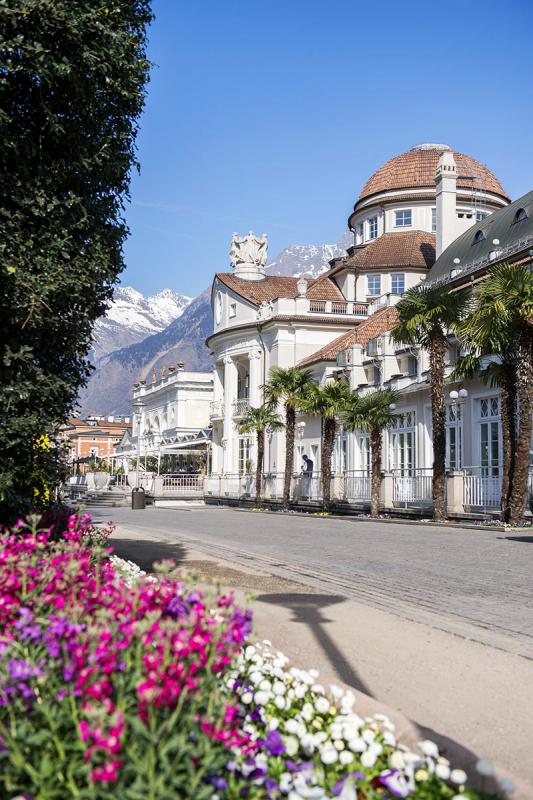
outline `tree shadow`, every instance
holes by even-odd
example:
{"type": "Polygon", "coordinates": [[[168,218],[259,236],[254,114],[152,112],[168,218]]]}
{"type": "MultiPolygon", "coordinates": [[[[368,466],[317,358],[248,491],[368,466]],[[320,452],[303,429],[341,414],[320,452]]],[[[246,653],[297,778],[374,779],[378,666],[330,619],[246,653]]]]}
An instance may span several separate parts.
{"type": "Polygon", "coordinates": [[[255,599],[259,602],[268,603],[289,608],[292,612],[294,621],[308,626],[317,642],[342,681],[352,687],[370,696],[371,692],[367,685],[363,682],[340,649],[329,634],[325,626],[332,621],[322,611],[329,606],[339,603],[346,602],[346,598],[338,595],[306,594],[300,593],[283,594],[268,594],[260,595],[255,599]]]}
{"type": "Polygon", "coordinates": [[[135,562],[139,567],[147,572],[153,572],[153,563],[165,559],[171,559],[179,566],[183,565],[187,554],[186,548],[181,543],[167,543],[150,540],[141,540],[118,538],[111,537],[109,545],[113,548],[114,554],[122,558],[135,562]]]}
{"type": "Polygon", "coordinates": [[[533,536],[499,536],[498,539],[501,540],[506,540],[519,542],[524,543],[533,543],[533,536]]]}

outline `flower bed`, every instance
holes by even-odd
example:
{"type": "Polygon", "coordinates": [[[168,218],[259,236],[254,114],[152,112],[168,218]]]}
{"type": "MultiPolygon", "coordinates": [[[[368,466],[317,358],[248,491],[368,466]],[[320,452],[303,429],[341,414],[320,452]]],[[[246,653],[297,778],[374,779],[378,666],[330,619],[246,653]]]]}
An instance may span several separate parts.
{"type": "Polygon", "coordinates": [[[251,614],[237,607],[231,594],[201,592],[167,564],[162,564],[157,578],[146,576],[136,565],[111,556],[101,531],[95,536],[88,519],[72,518],[64,535],[52,541],[50,534],[21,526],[2,535],[0,543],[0,765],[4,796],[42,800],[91,799],[144,800],[261,798],[371,800],[410,796],[421,800],[489,797],[466,787],[466,775],[441,757],[434,742],[422,742],[416,754],[396,741],[393,724],[383,716],[361,719],[354,710],[355,695],[332,686],[330,693],[317,683],[318,673],[289,667],[285,655],[272,652],[270,645],[246,645],[251,629],[251,614]]]}

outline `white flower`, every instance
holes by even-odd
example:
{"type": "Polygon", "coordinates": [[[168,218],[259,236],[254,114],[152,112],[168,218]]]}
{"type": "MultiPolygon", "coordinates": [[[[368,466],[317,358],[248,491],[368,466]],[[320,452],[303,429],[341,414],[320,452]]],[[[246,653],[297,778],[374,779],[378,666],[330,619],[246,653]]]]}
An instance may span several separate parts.
{"type": "Polygon", "coordinates": [[[297,733],[299,728],[299,723],[293,718],[286,721],[285,720],[284,726],[287,733],[291,734],[295,734],[297,733]]]}
{"type": "Polygon", "coordinates": [[[307,721],[311,721],[314,716],[315,711],[311,703],[308,702],[303,705],[301,712],[301,716],[307,721]]]}
{"type": "Polygon", "coordinates": [[[396,743],[396,738],[392,732],[387,730],[383,734],[383,741],[386,745],[395,747],[396,743]]]}
{"type": "MultiPolygon", "coordinates": [[[[324,692],[324,687],[320,684],[313,684],[311,687],[311,692],[315,694],[324,695],[325,691],[324,692]]],[[[329,707],[329,702],[328,705],[329,707]]]]}
{"type": "Polygon", "coordinates": [[[270,695],[268,692],[260,690],[254,694],[254,700],[257,705],[266,705],[270,699],[270,695]]]}
{"type": "Polygon", "coordinates": [[[405,760],[403,754],[399,751],[394,751],[389,758],[389,766],[393,769],[403,769],[405,766],[405,760]]]}
{"type": "Polygon", "coordinates": [[[373,751],[373,750],[369,749],[367,751],[362,753],[361,758],[360,758],[362,766],[368,768],[373,767],[376,762],[378,754],[373,751]]]}
{"type": "Polygon", "coordinates": [[[279,710],[284,710],[286,705],[286,702],[284,697],[280,696],[276,696],[274,699],[274,702],[276,706],[279,710]]]}
{"type": "Polygon", "coordinates": [[[313,752],[315,748],[314,741],[314,736],[309,733],[305,733],[301,738],[300,743],[301,747],[308,756],[313,752]]]}
{"type": "Polygon", "coordinates": [[[301,683],[296,686],[294,690],[294,695],[295,693],[296,698],[301,699],[306,695],[307,691],[307,686],[303,683],[301,683]]]}
{"type": "Polygon", "coordinates": [[[466,773],[460,769],[453,769],[450,774],[450,778],[451,782],[460,785],[466,783],[467,777],[466,773]]]}
{"type": "Polygon", "coordinates": [[[259,688],[264,691],[270,691],[272,685],[270,681],[266,679],[264,679],[259,683],[259,688]]]}
{"type": "Polygon", "coordinates": [[[263,680],[263,676],[261,672],[255,671],[249,675],[249,681],[254,685],[261,684],[259,683],[263,680]]]}
{"type": "Polygon", "coordinates": [[[247,659],[251,659],[254,654],[256,653],[256,648],[252,645],[248,645],[250,646],[247,646],[244,652],[244,654],[247,659]]]}
{"type": "Polygon", "coordinates": [[[330,765],[334,763],[338,760],[338,754],[335,748],[329,744],[324,747],[320,752],[322,762],[326,765],[330,765]]]}
{"type": "Polygon", "coordinates": [[[288,736],[283,739],[286,748],[286,752],[288,756],[295,756],[299,749],[299,744],[298,739],[294,736],[288,736]]]}
{"type": "Polygon", "coordinates": [[[450,768],[447,764],[437,763],[435,767],[435,772],[436,776],[445,781],[447,781],[450,777],[450,768]]]}
{"type": "Polygon", "coordinates": [[[343,765],[347,765],[353,761],[354,759],[354,754],[347,750],[343,750],[339,755],[339,759],[341,764],[343,765]]]}
{"type": "Polygon", "coordinates": [[[272,690],[274,694],[279,696],[285,694],[286,690],[285,684],[281,681],[280,682],[279,680],[274,682],[272,686],[272,690]]]}
{"type": "Polygon", "coordinates": [[[439,754],[438,748],[436,744],[430,740],[425,740],[418,743],[420,751],[425,755],[433,758],[437,758],[439,754]]]}
{"type": "Polygon", "coordinates": [[[240,698],[242,703],[246,704],[250,704],[253,700],[253,696],[251,692],[244,692],[240,698]]]}
{"type": "Polygon", "coordinates": [[[318,678],[319,675],[319,671],[315,669],[311,669],[307,671],[311,677],[315,679],[318,678]]]}
{"type": "Polygon", "coordinates": [[[279,779],[279,783],[280,791],[285,794],[290,790],[291,785],[292,781],[292,777],[290,773],[282,773],[279,779]]]}
{"type": "Polygon", "coordinates": [[[372,744],[373,743],[375,739],[375,732],[369,729],[365,729],[362,733],[361,735],[364,741],[368,743],[368,744],[372,744]]]}
{"type": "Polygon", "coordinates": [[[351,751],[358,753],[363,753],[367,749],[367,745],[362,737],[356,737],[348,741],[348,746],[351,751]]]}
{"type": "Polygon", "coordinates": [[[334,684],[330,684],[330,691],[332,695],[335,699],[339,699],[343,697],[344,693],[344,690],[340,687],[334,684]]]}
{"type": "Polygon", "coordinates": [[[328,712],[330,705],[328,699],[322,696],[318,698],[315,702],[315,707],[316,711],[320,714],[324,714],[328,712]]]}
{"type": "Polygon", "coordinates": [[[333,743],[337,751],[343,751],[345,747],[344,742],[340,739],[335,739],[333,743]]]}

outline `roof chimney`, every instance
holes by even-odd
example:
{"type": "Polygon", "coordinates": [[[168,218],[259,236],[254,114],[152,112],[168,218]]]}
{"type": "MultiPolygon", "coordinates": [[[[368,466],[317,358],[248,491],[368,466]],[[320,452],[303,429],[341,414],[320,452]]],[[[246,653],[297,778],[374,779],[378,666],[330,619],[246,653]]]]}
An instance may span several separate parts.
{"type": "Polygon", "coordinates": [[[456,204],[457,168],[452,150],[447,150],[440,154],[436,171],[436,258],[454,241],[458,234],[456,204]]]}

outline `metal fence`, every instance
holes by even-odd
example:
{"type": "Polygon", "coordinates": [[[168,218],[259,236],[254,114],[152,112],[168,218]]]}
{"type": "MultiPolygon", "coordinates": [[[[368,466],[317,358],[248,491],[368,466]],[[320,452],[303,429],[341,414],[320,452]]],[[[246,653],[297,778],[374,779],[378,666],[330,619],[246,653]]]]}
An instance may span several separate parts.
{"type": "Polygon", "coordinates": [[[431,503],[432,499],[432,469],[414,469],[409,471],[397,470],[393,470],[393,502],[401,504],[422,505],[427,505],[431,503]]]}
{"type": "Polygon", "coordinates": [[[203,488],[204,476],[199,474],[176,474],[164,474],[159,476],[163,494],[182,495],[196,495],[200,496],[203,495],[203,488]]]}
{"type": "Polygon", "coordinates": [[[348,471],[344,473],[344,497],[346,501],[351,502],[369,501],[371,496],[371,478],[368,471],[348,471]]]}

